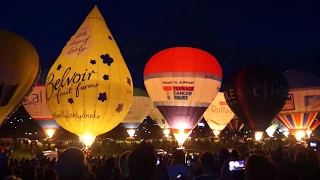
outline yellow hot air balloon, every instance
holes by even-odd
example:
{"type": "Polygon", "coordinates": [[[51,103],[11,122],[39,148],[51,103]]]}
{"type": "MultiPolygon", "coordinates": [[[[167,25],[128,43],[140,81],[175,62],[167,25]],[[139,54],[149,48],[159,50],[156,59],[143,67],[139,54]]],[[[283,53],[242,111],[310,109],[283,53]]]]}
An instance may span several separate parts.
{"type": "Polygon", "coordinates": [[[154,102],[152,102],[151,107],[151,111],[149,113],[149,117],[156,122],[159,127],[163,130],[163,134],[166,136],[168,136],[170,133],[170,129],[169,129],[170,127],[159,110],[154,104],[154,102]]]}
{"type": "Polygon", "coordinates": [[[52,115],[60,126],[73,133],[78,135],[86,146],[91,146],[96,136],[108,132],[118,125],[126,115],[132,103],[133,91],[132,79],[129,71],[117,45],[108,28],[103,17],[96,6],[95,6],[75,34],[64,47],[60,55],[49,71],[46,82],[46,95],[47,103],[52,115]]]}
{"type": "Polygon", "coordinates": [[[4,30],[0,30],[0,43],[1,41],[0,50],[0,124],[8,117],[10,116],[17,110],[25,96],[30,92],[32,88],[35,84],[39,76],[39,72],[40,68],[39,59],[37,52],[30,42],[29,42],[22,37],[14,33],[4,30]]]}
{"type": "Polygon", "coordinates": [[[204,114],[204,117],[208,124],[211,129],[216,136],[224,129],[234,116],[234,114],[226,102],[223,92],[219,92],[204,114]]]}
{"type": "Polygon", "coordinates": [[[122,122],[123,126],[126,128],[128,133],[130,137],[133,137],[135,132],[135,131],[138,127],[143,121],[147,115],[150,110],[150,106],[151,102],[150,98],[146,91],[143,90],[138,88],[134,88],[133,91],[133,99],[131,107],[128,113],[122,122]]]}

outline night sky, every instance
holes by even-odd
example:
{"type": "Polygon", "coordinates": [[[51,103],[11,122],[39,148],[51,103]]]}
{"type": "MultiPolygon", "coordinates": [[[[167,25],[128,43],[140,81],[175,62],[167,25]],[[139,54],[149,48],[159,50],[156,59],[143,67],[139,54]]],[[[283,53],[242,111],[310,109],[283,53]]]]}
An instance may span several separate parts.
{"type": "Polygon", "coordinates": [[[222,1],[212,0],[155,0],[151,1],[143,0],[132,1],[128,0],[63,0],[48,1],[44,0],[0,0],[0,28],[8,29],[23,36],[31,42],[37,50],[40,57],[43,68],[49,68],[57,58],[65,44],[76,31],[96,3],[105,18],[106,22],[119,46],[131,73],[136,87],[144,88],[143,81],[143,73],[144,65],[153,54],[165,48],[176,46],[190,46],[203,49],[214,55],[220,63],[226,76],[245,65],[261,64],[275,68],[282,71],[290,69],[318,72],[318,61],[320,54],[320,30],[319,21],[320,13],[319,9],[320,1],[299,1],[295,0],[287,1],[256,1],[226,0],[222,1]]]}

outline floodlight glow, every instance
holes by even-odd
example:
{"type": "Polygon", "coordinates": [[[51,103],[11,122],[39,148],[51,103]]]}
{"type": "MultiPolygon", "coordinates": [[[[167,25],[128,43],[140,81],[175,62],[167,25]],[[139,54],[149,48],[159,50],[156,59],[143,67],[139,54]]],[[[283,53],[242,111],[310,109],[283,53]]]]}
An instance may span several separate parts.
{"type": "Polygon", "coordinates": [[[97,136],[95,136],[91,134],[82,134],[84,135],[79,135],[80,140],[83,142],[86,147],[90,147],[93,143],[96,137],[97,136]]]}
{"type": "Polygon", "coordinates": [[[135,133],[135,130],[134,129],[131,129],[127,130],[128,135],[131,137],[133,137],[135,133]]]}
{"type": "Polygon", "coordinates": [[[255,131],[255,139],[256,141],[260,141],[262,138],[264,132],[262,131],[255,131]]]}
{"type": "Polygon", "coordinates": [[[302,139],[305,135],[306,134],[305,131],[299,130],[301,131],[296,131],[294,134],[297,140],[297,141],[301,141],[302,139]]]}
{"type": "Polygon", "coordinates": [[[283,132],[284,136],[288,137],[290,133],[289,131],[285,131],[283,132]]]}
{"type": "Polygon", "coordinates": [[[219,135],[221,131],[217,130],[213,130],[214,135],[217,136],[219,135]]]}
{"type": "Polygon", "coordinates": [[[164,129],[163,132],[164,135],[167,136],[170,134],[170,130],[168,129],[164,129]]]}
{"type": "Polygon", "coordinates": [[[179,147],[182,147],[185,141],[191,133],[193,131],[188,132],[190,133],[186,133],[185,134],[184,129],[179,129],[179,132],[177,133],[173,133],[173,134],[175,137],[178,143],[179,147]]]}
{"type": "Polygon", "coordinates": [[[312,132],[311,130],[307,130],[306,133],[309,138],[312,132]]]}
{"type": "Polygon", "coordinates": [[[46,133],[48,138],[52,138],[52,137],[54,134],[56,130],[54,129],[46,129],[45,132],[46,133]]]}

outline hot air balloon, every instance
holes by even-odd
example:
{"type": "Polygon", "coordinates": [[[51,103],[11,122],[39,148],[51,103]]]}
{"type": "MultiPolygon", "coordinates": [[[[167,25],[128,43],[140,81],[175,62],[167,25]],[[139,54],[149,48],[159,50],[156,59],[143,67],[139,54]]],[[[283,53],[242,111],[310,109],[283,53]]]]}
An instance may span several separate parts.
{"type": "Polygon", "coordinates": [[[268,136],[272,137],[275,131],[280,127],[280,123],[278,121],[274,121],[266,130],[266,132],[268,135],[268,136]]]}
{"type": "Polygon", "coordinates": [[[213,100],[220,89],[222,77],[222,70],[217,60],[209,53],[196,48],[186,47],[175,47],[163,50],[155,54],[147,63],[144,70],[144,83],[148,93],[163,116],[168,123],[172,131],[180,146],[182,145],[192,131],[199,119],[213,100]]]}
{"type": "Polygon", "coordinates": [[[320,121],[317,119],[315,119],[311,125],[309,129],[312,131],[313,131],[320,125],[320,121]]]}
{"type": "Polygon", "coordinates": [[[37,85],[35,86],[31,92],[25,99],[22,104],[26,110],[30,115],[40,126],[43,129],[47,136],[47,138],[52,138],[55,132],[59,127],[59,126],[54,119],[51,114],[48,108],[46,101],[45,94],[46,96],[45,85],[45,79],[47,75],[48,71],[42,71],[41,74],[40,78],[37,85]]]}
{"type": "Polygon", "coordinates": [[[267,128],[271,122],[277,115],[280,111],[285,103],[288,95],[288,84],[283,74],[272,69],[264,67],[256,66],[251,67],[247,67],[243,68],[234,74],[230,80],[226,84],[224,94],[227,102],[229,106],[236,115],[238,117],[243,121],[245,125],[251,128],[255,133],[255,139],[260,140],[264,132],[267,128]]]}
{"type": "Polygon", "coordinates": [[[244,126],[243,122],[239,119],[236,117],[234,117],[227,125],[227,127],[235,133],[235,134],[239,132],[244,126]]]}
{"type": "Polygon", "coordinates": [[[288,99],[285,105],[282,110],[278,115],[277,119],[287,127],[291,133],[293,133],[298,140],[305,136],[306,131],[307,131],[313,122],[317,115],[320,110],[320,78],[312,73],[308,73],[293,71],[288,71],[284,73],[284,74],[288,81],[289,85],[289,92],[288,99]]]}
{"type": "Polygon", "coordinates": [[[149,117],[156,122],[159,127],[163,130],[163,134],[166,136],[168,136],[170,133],[170,129],[169,129],[170,127],[164,118],[161,113],[158,109],[154,104],[154,102],[152,102],[151,105],[151,111],[149,113],[149,117]]]}
{"type": "Polygon", "coordinates": [[[135,131],[138,127],[143,121],[147,115],[150,110],[151,101],[149,96],[146,91],[143,90],[138,88],[133,88],[133,99],[130,110],[129,111],[125,118],[123,119],[122,123],[125,128],[126,128],[128,133],[130,137],[133,137],[135,132],[135,131]]]}
{"type": "Polygon", "coordinates": [[[39,59],[37,52],[30,42],[18,35],[12,32],[4,30],[0,30],[0,38],[1,42],[0,49],[0,124],[9,117],[17,110],[25,96],[31,91],[33,87],[36,83],[39,77],[40,68],[39,59]]]}
{"type": "Polygon", "coordinates": [[[307,136],[310,138],[311,135],[314,130],[320,125],[320,121],[317,119],[315,119],[312,124],[311,124],[309,128],[306,132],[307,136]]]}
{"type": "Polygon", "coordinates": [[[204,117],[207,122],[207,123],[212,130],[214,134],[214,135],[218,136],[223,129],[224,129],[234,116],[234,114],[226,102],[225,99],[223,92],[219,92],[211,104],[205,112],[204,115],[204,117]]]}
{"type": "Polygon", "coordinates": [[[91,146],[96,136],[107,132],[111,130],[121,122],[128,112],[132,102],[133,90],[132,78],[124,60],[116,43],[107,26],[103,17],[96,6],[95,6],[75,34],[69,41],[63,49],[60,55],[51,68],[47,76],[46,83],[46,93],[47,103],[52,115],[60,126],[69,131],[80,136],[79,137],[86,146],[91,146]]]}
{"type": "Polygon", "coordinates": [[[280,122],[276,117],[272,123],[277,122],[279,122],[279,128],[278,126],[279,132],[282,132],[284,136],[285,135],[287,138],[290,133],[287,127],[280,122]]]}

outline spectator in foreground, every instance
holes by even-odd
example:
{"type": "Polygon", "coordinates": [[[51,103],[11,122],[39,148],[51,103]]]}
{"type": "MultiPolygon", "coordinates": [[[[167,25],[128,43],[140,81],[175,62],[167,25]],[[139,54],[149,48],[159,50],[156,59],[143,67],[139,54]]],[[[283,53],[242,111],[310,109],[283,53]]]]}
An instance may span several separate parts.
{"type": "Polygon", "coordinates": [[[121,155],[118,163],[118,167],[120,172],[109,179],[110,180],[130,180],[130,173],[128,167],[128,159],[131,152],[127,151],[128,152],[125,152],[121,155]]]}
{"type": "Polygon", "coordinates": [[[185,155],[183,151],[181,150],[176,150],[173,155],[173,159],[171,163],[171,165],[168,169],[168,173],[171,180],[179,178],[182,179],[187,179],[189,176],[191,172],[190,168],[187,167],[184,163],[185,159],[185,155]]]}
{"type": "Polygon", "coordinates": [[[215,159],[212,153],[208,152],[206,152],[201,155],[199,161],[200,159],[200,165],[202,169],[203,173],[202,175],[193,177],[193,180],[218,180],[220,178],[220,174],[215,174],[214,171],[215,163],[215,159]]]}
{"type": "Polygon", "coordinates": [[[275,166],[268,157],[267,157],[263,155],[257,155],[255,154],[250,156],[246,159],[245,166],[245,179],[248,180],[277,180],[277,170],[275,166]]]}
{"type": "Polygon", "coordinates": [[[54,169],[50,168],[46,170],[43,177],[43,180],[58,180],[56,173],[56,171],[54,169]]]}
{"type": "Polygon", "coordinates": [[[130,173],[130,179],[133,180],[151,180],[155,179],[156,166],[157,158],[156,153],[154,147],[150,144],[142,144],[141,146],[134,150],[132,152],[129,156],[128,162],[128,166],[130,173]]]}
{"type": "Polygon", "coordinates": [[[86,164],[86,161],[84,153],[78,148],[68,148],[60,155],[55,168],[57,173],[58,177],[59,180],[69,180],[73,179],[82,180],[86,179],[86,176],[88,172],[86,164]]]}

